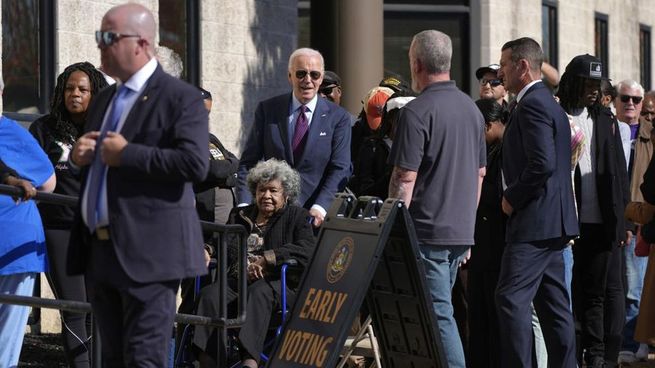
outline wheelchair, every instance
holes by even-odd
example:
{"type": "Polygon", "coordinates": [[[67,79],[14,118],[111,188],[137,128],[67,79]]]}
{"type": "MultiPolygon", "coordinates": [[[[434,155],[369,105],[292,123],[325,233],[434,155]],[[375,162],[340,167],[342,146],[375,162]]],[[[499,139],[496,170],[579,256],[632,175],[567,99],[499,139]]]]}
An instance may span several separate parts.
{"type": "MultiPolygon", "coordinates": [[[[264,343],[264,353],[260,354],[260,359],[263,365],[268,361],[269,357],[268,355],[274,346],[277,339],[283,330],[289,311],[286,288],[287,282],[287,275],[289,268],[293,269],[298,263],[293,259],[280,266],[281,296],[281,305],[286,306],[276,311],[269,326],[268,340],[264,343]]],[[[187,324],[184,328],[175,357],[174,368],[187,368],[196,367],[197,360],[192,351],[193,331],[193,326],[187,324]]],[[[239,347],[237,339],[237,330],[228,330],[226,344],[226,353],[227,361],[220,362],[219,366],[228,367],[240,367],[240,363],[239,347]]],[[[196,303],[201,287],[201,277],[196,277],[194,285],[194,303],[196,303]]]]}

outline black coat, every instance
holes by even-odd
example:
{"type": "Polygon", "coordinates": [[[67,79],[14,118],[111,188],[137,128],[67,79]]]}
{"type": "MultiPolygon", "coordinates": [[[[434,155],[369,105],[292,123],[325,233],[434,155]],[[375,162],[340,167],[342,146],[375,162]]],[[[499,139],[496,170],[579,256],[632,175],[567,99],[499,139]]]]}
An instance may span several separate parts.
{"type": "Polygon", "coordinates": [[[502,211],[501,204],[503,192],[501,170],[501,156],[502,144],[498,143],[488,146],[486,174],[482,184],[480,200],[476,215],[475,234],[475,244],[471,250],[471,258],[468,264],[470,270],[481,271],[496,271],[500,269],[501,260],[505,244],[505,234],[507,217],[502,211]]]}
{"type": "MultiPolygon", "coordinates": [[[[617,120],[608,108],[594,106],[588,109],[590,115],[593,121],[593,142],[587,141],[595,151],[596,162],[592,169],[595,174],[597,193],[606,239],[611,242],[626,241],[626,230],[633,230],[634,226],[624,218],[625,207],[630,199],[628,174],[617,120]]],[[[580,170],[578,165],[575,171],[576,200],[581,211],[581,203],[580,170]]]]}
{"type": "MultiPolygon", "coordinates": [[[[264,251],[271,250],[275,253],[276,266],[280,266],[290,259],[295,259],[298,264],[297,268],[301,271],[305,269],[314,253],[315,241],[312,227],[308,220],[309,214],[305,208],[292,205],[288,205],[276,213],[269,220],[264,233],[264,251]]],[[[230,214],[228,224],[239,224],[244,226],[248,233],[252,233],[257,213],[256,205],[250,205],[245,207],[234,208],[230,214]]],[[[228,257],[230,265],[236,262],[238,253],[233,246],[228,257]]]]}
{"type": "MultiPolygon", "coordinates": [[[[655,159],[651,159],[648,167],[644,174],[644,178],[643,182],[640,187],[643,196],[645,201],[651,204],[655,205],[655,159]]],[[[641,231],[641,234],[645,241],[649,243],[655,243],[655,217],[648,224],[644,225],[641,231]]]]}

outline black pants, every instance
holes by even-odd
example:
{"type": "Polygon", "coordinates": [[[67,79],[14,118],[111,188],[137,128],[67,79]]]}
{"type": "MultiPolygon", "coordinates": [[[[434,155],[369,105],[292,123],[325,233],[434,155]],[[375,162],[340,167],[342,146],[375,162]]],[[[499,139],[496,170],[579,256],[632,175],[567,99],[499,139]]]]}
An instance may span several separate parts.
{"type": "Polygon", "coordinates": [[[548,352],[548,366],[553,367],[572,368],[576,367],[575,356],[575,334],[573,317],[570,310],[570,301],[564,278],[565,273],[562,250],[567,242],[563,239],[551,239],[525,243],[508,243],[504,250],[495,298],[500,329],[501,363],[503,367],[533,367],[534,342],[532,324],[532,302],[539,318],[548,352]]]}
{"type": "Polygon", "coordinates": [[[574,260],[573,275],[573,298],[575,315],[580,324],[581,348],[585,350],[584,360],[588,364],[592,364],[594,360],[603,359],[609,362],[617,362],[622,340],[622,331],[625,319],[625,304],[622,279],[624,272],[621,255],[623,250],[604,238],[604,226],[599,224],[582,224],[580,238],[576,240],[573,249],[574,260]]]}
{"type": "MultiPolygon", "coordinates": [[[[49,267],[46,277],[54,294],[57,299],[87,302],[87,296],[84,276],[80,275],[69,276],[66,271],[66,264],[70,235],[70,230],[64,229],[46,229],[45,233],[49,267]]],[[[90,319],[88,314],[75,313],[63,311],[61,315],[62,324],[61,325],[64,350],[68,365],[74,368],[85,368],[90,367],[88,345],[87,345],[90,326],[90,319]]]]}
{"type": "Polygon", "coordinates": [[[135,282],[126,275],[117,259],[111,242],[93,240],[91,248],[91,263],[88,268],[89,297],[98,323],[102,344],[102,362],[104,368],[125,367],[159,368],[168,366],[171,332],[175,315],[175,297],[180,284],[178,280],[144,283],[135,282]],[[111,270],[111,274],[102,273],[93,266],[103,263],[103,270],[111,270]]]}
{"type": "Polygon", "coordinates": [[[468,351],[470,352],[467,359],[468,366],[472,368],[496,368],[500,367],[500,341],[498,321],[495,302],[495,290],[497,286],[499,275],[499,271],[480,271],[469,268],[468,273],[468,287],[469,345],[468,351]]]}
{"type": "MultiPolygon", "coordinates": [[[[247,290],[248,294],[246,309],[246,321],[239,331],[239,343],[249,356],[258,361],[263,350],[268,328],[275,311],[281,309],[281,282],[278,278],[273,280],[261,279],[249,285],[247,290]]],[[[198,315],[213,317],[218,316],[218,284],[214,283],[202,290],[198,303],[198,315]]],[[[216,329],[197,325],[193,342],[196,347],[213,357],[217,356],[217,344],[216,329]]],[[[226,299],[228,306],[228,313],[235,307],[234,303],[237,299],[237,294],[229,290],[226,299]]],[[[287,304],[290,309],[295,300],[295,292],[287,286],[287,304]]]]}

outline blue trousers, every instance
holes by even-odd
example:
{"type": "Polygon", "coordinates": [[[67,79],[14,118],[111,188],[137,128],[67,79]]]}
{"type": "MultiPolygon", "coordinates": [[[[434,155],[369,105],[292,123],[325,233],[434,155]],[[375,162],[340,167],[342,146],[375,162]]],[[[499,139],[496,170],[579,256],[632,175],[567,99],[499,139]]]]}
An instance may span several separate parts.
{"type": "Polygon", "coordinates": [[[452,298],[451,290],[456,280],[457,270],[469,247],[459,245],[455,246],[421,246],[421,250],[426,273],[426,278],[433,305],[433,310],[437,320],[444,350],[449,368],[465,368],[466,366],[463,348],[458,329],[453,313],[452,298]]]}
{"type": "MultiPolygon", "coordinates": [[[[22,346],[26,323],[30,312],[30,307],[5,304],[0,304],[0,368],[17,367],[22,346]]],[[[35,282],[36,273],[18,273],[20,274],[0,275],[0,293],[25,296],[32,296],[35,282]]]]}

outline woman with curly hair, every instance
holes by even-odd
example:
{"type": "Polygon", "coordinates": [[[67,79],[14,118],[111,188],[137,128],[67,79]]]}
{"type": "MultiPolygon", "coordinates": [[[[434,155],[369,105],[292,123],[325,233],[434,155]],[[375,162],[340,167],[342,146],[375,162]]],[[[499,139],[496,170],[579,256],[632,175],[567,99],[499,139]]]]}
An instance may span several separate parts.
{"type": "MultiPolygon", "coordinates": [[[[101,72],[88,62],[81,62],[70,65],[58,77],[50,108],[50,113],[36,120],[29,129],[46,153],[55,169],[57,183],[54,192],[66,195],[79,196],[80,182],[70,171],[68,157],[73,145],[83,131],[88,107],[91,99],[108,84],[101,72]]],[[[46,275],[55,297],[67,300],[87,301],[87,297],[84,279],[82,275],[68,276],[66,270],[66,260],[71,227],[74,215],[73,208],[65,206],[42,203],[38,206],[43,221],[49,265],[49,270],[46,275]]],[[[62,311],[62,337],[67,360],[71,367],[89,367],[89,356],[87,346],[88,339],[86,315],[62,311]]]]}

